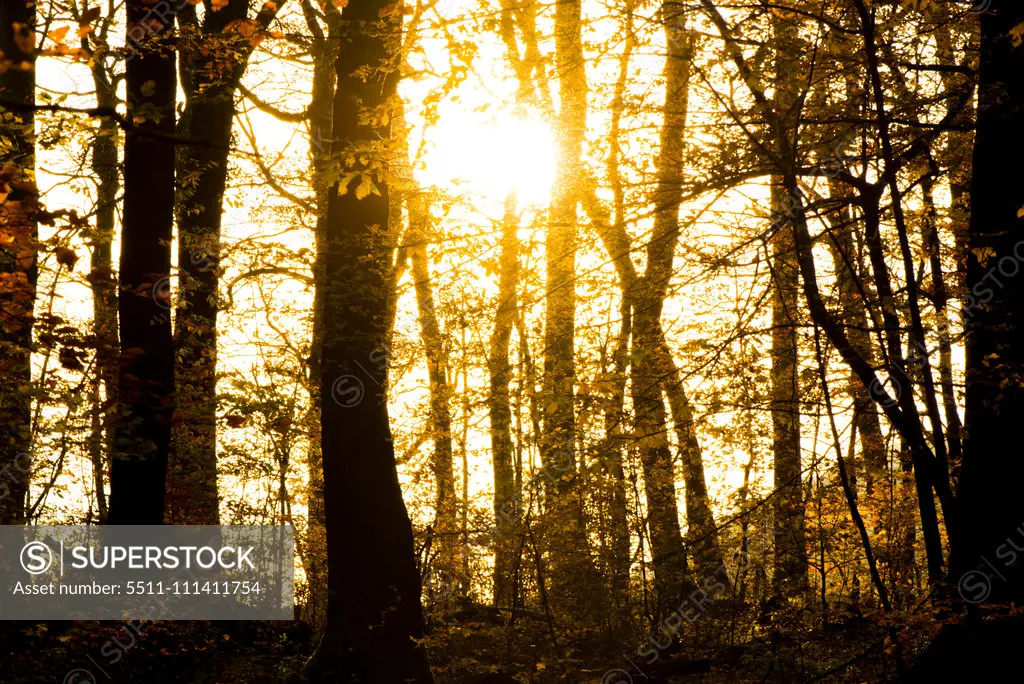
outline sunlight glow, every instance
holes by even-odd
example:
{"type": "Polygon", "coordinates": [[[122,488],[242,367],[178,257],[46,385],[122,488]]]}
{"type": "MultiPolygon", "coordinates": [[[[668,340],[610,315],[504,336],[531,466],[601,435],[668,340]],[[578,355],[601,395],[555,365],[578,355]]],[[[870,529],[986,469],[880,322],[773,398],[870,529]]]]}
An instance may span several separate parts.
{"type": "Polygon", "coordinates": [[[483,120],[472,112],[453,112],[454,116],[443,117],[428,135],[431,146],[424,159],[425,167],[417,172],[420,182],[456,192],[470,192],[500,203],[508,193],[514,191],[521,205],[539,205],[547,202],[554,174],[554,137],[549,127],[538,120],[503,114],[483,120]]]}

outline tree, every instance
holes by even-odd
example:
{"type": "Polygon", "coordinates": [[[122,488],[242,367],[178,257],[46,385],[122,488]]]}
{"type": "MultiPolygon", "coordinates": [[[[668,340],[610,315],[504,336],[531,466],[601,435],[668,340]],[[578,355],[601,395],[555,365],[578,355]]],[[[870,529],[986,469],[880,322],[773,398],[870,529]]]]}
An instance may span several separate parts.
{"type": "Polygon", "coordinates": [[[12,0],[0,6],[0,98],[6,106],[0,104],[0,120],[3,124],[0,150],[0,372],[3,378],[0,388],[0,525],[24,523],[31,465],[31,357],[34,301],[36,292],[36,249],[38,200],[35,182],[35,54],[36,4],[28,0],[12,0]]]}
{"type": "Polygon", "coordinates": [[[543,433],[540,449],[547,482],[544,533],[551,569],[551,594],[556,605],[579,618],[594,607],[593,594],[600,586],[587,538],[577,471],[576,441],[575,352],[577,209],[580,197],[581,157],[586,128],[587,86],[581,29],[581,1],[571,0],[557,4],[555,14],[555,57],[559,78],[560,108],[557,116],[558,162],[550,203],[545,248],[545,298],[543,404],[543,433]]]}
{"type": "Polygon", "coordinates": [[[389,204],[386,170],[392,106],[397,83],[401,41],[398,7],[382,0],[351,2],[343,11],[333,110],[332,158],[338,165],[329,201],[325,239],[324,335],[321,362],[321,428],[328,553],[328,612],[326,633],[308,671],[317,676],[340,671],[359,680],[391,684],[405,681],[432,682],[424,648],[415,641],[423,634],[419,575],[414,561],[412,532],[396,470],[386,396],[387,354],[387,320],[393,246],[388,224],[389,204]]]}
{"type": "Polygon", "coordinates": [[[170,445],[174,382],[174,351],[169,310],[172,229],[174,208],[176,66],[174,48],[174,7],[158,13],[144,0],[127,0],[127,37],[134,50],[126,66],[127,107],[132,125],[125,134],[123,222],[118,276],[121,361],[118,386],[118,423],[116,431],[116,450],[111,464],[109,524],[159,524],[163,522],[168,452],[170,445]]]}
{"type": "MultiPolygon", "coordinates": [[[[775,175],[771,183],[772,224],[776,229],[770,237],[772,286],[772,398],[774,485],[778,493],[773,502],[775,550],[774,588],[778,595],[796,595],[806,590],[808,585],[801,455],[798,323],[800,319],[798,311],[799,274],[792,235],[785,222],[788,191],[781,175],[775,175]]],[[[772,15],[776,85],[773,106],[779,114],[775,136],[792,139],[799,120],[801,92],[801,52],[799,15],[777,9],[772,15]]],[[[784,157],[789,147],[778,145],[774,150],[783,168],[795,168],[796,159],[784,157]]]]}
{"type": "Polygon", "coordinates": [[[1009,602],[1024,599],[1024,580],[1018,567],[1006,560],[1011,551],[1006,544],[1018,541],[1018,527],[1024,513],[1016,485],[1024,474],[1024,462],[1011,452],[1015,434],[1024,417],[1024,306],[1024,278],[1016,277],[1021,263],[1021,165],[1002,163],[1005,159],[1018,160],[1024,153],[1024,132],[1020,108],[1024,102],[1024,49],[1020,48],[1018,33],[1024,20],[1024,9],[1017,3],[996,1],[981,17],[981,40],[978,113],[971,185],[971,214],[968,238],[966,329],[966,402],[964,456],[961,474],[959,503],[962,514],[959,549],[954,548],[952,581],[959,581],[969,570],[985,569],[983,558],[998,558],[999,570],[1007,580],[993,583],[991,600],[1009,602]]]}
{"type": "MultiPolygon", "coordinates": [[[[92,147],[92,169],[96,179],[96,226],[92,241],[89,278],[93,296],[93,333],[96,339],[96,372],[93,379],[92,393],[94,405],[91,428],[90,451],[93,466],[99,521],[105,522],[108,515],[105,484],[110,454],[114,451],[117,423],[118,351],[117,288],[113,266],[113,244],[116,232],[119,179],[119,128],[112,116],[99,117],[92,147]]],[[[95,37],[85,36],[82,41],[90,57],[90,67],[98,108],[113,110],[118,103],[116,88],[117,80],[105,47],[115,16],[109,14],[96,22],[95,37]]],[[[82,23],[83,15],[76,17],[82,23]]]]}
{"type": "Polygon", "coordinates": [[[181,80],[186,100],[178,123],[178,135],[191,141],[179,149],[176,173],[178,187],[184,198],[178,210],[178,270],[179,300],[175,326],[175,372],[179,417],[169,464],[167,514],[169,522],[212,525],[220,520],[217,481],[216,353],[221,221],[235,104],[234,95],[252,52],[286,0],[267,2],[254,19],[248,19],[250,0],[230,0],[209,5],[200,24],[194,4],[183,4],[177,18],[182,29],[181,80]]]}
{"type": "Polygon", "coordinates": [[[521,508],[520,494],[516,487],[514,463],[515,452],[512,436],[512,413],[509,387],[513,368],[508,358],[510,341],[517,314],[517,290],[519,271],[519,244],[515,194],[507,196],[502,226],[499,266],[498,304],[488,352],[488,366],[490,377],[488,404],[493,469],[494,473],[495,565],[493,580],[494,604],[501,608],[515,606],[514,566],[516,562],[516,536],[519,531],[521,508]]]}

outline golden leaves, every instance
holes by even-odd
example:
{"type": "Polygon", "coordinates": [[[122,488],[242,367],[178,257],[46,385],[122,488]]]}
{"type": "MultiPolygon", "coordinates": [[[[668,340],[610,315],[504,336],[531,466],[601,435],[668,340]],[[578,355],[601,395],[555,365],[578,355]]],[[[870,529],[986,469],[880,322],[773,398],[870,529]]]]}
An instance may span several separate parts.
{"type": "Polygon", "coordinates": [[[70,27],[64,26],[52,30],[47,33],[47,38],[57,44],[62,43],[68,32],[70,27]]]}

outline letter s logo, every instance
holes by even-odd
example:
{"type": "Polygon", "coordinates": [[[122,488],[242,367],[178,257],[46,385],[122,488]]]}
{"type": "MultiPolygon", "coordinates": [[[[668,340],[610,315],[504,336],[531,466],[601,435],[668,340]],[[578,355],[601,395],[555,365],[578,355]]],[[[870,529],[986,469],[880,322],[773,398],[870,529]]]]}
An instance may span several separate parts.
{"type": "Polygon", "coordinates": [[[20,559],[23,569],[30,574],[37,575],[42,573],[49,569],[53,561],[52,553],[47,545],[39,541],[32,541],[25,545],[21,552],[20,559]]]}

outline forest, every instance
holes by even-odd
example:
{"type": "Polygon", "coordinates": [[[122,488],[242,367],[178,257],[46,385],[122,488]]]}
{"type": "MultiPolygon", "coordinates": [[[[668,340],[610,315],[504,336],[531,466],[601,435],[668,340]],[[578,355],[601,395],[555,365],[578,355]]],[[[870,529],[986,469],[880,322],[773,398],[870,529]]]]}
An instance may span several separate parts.
{"type": "Polygon", "coordinates": [[[0,526],[288,526],[295,533],[293,620],[20,620],[0,612],[0,678],[7,682],[299,682],[361,684],[974,681],[1011,672],[1023,637],[1024,463],[1017,438],[1024,408],[1024,2],[996,0],[0,0],[0,526]]]}

